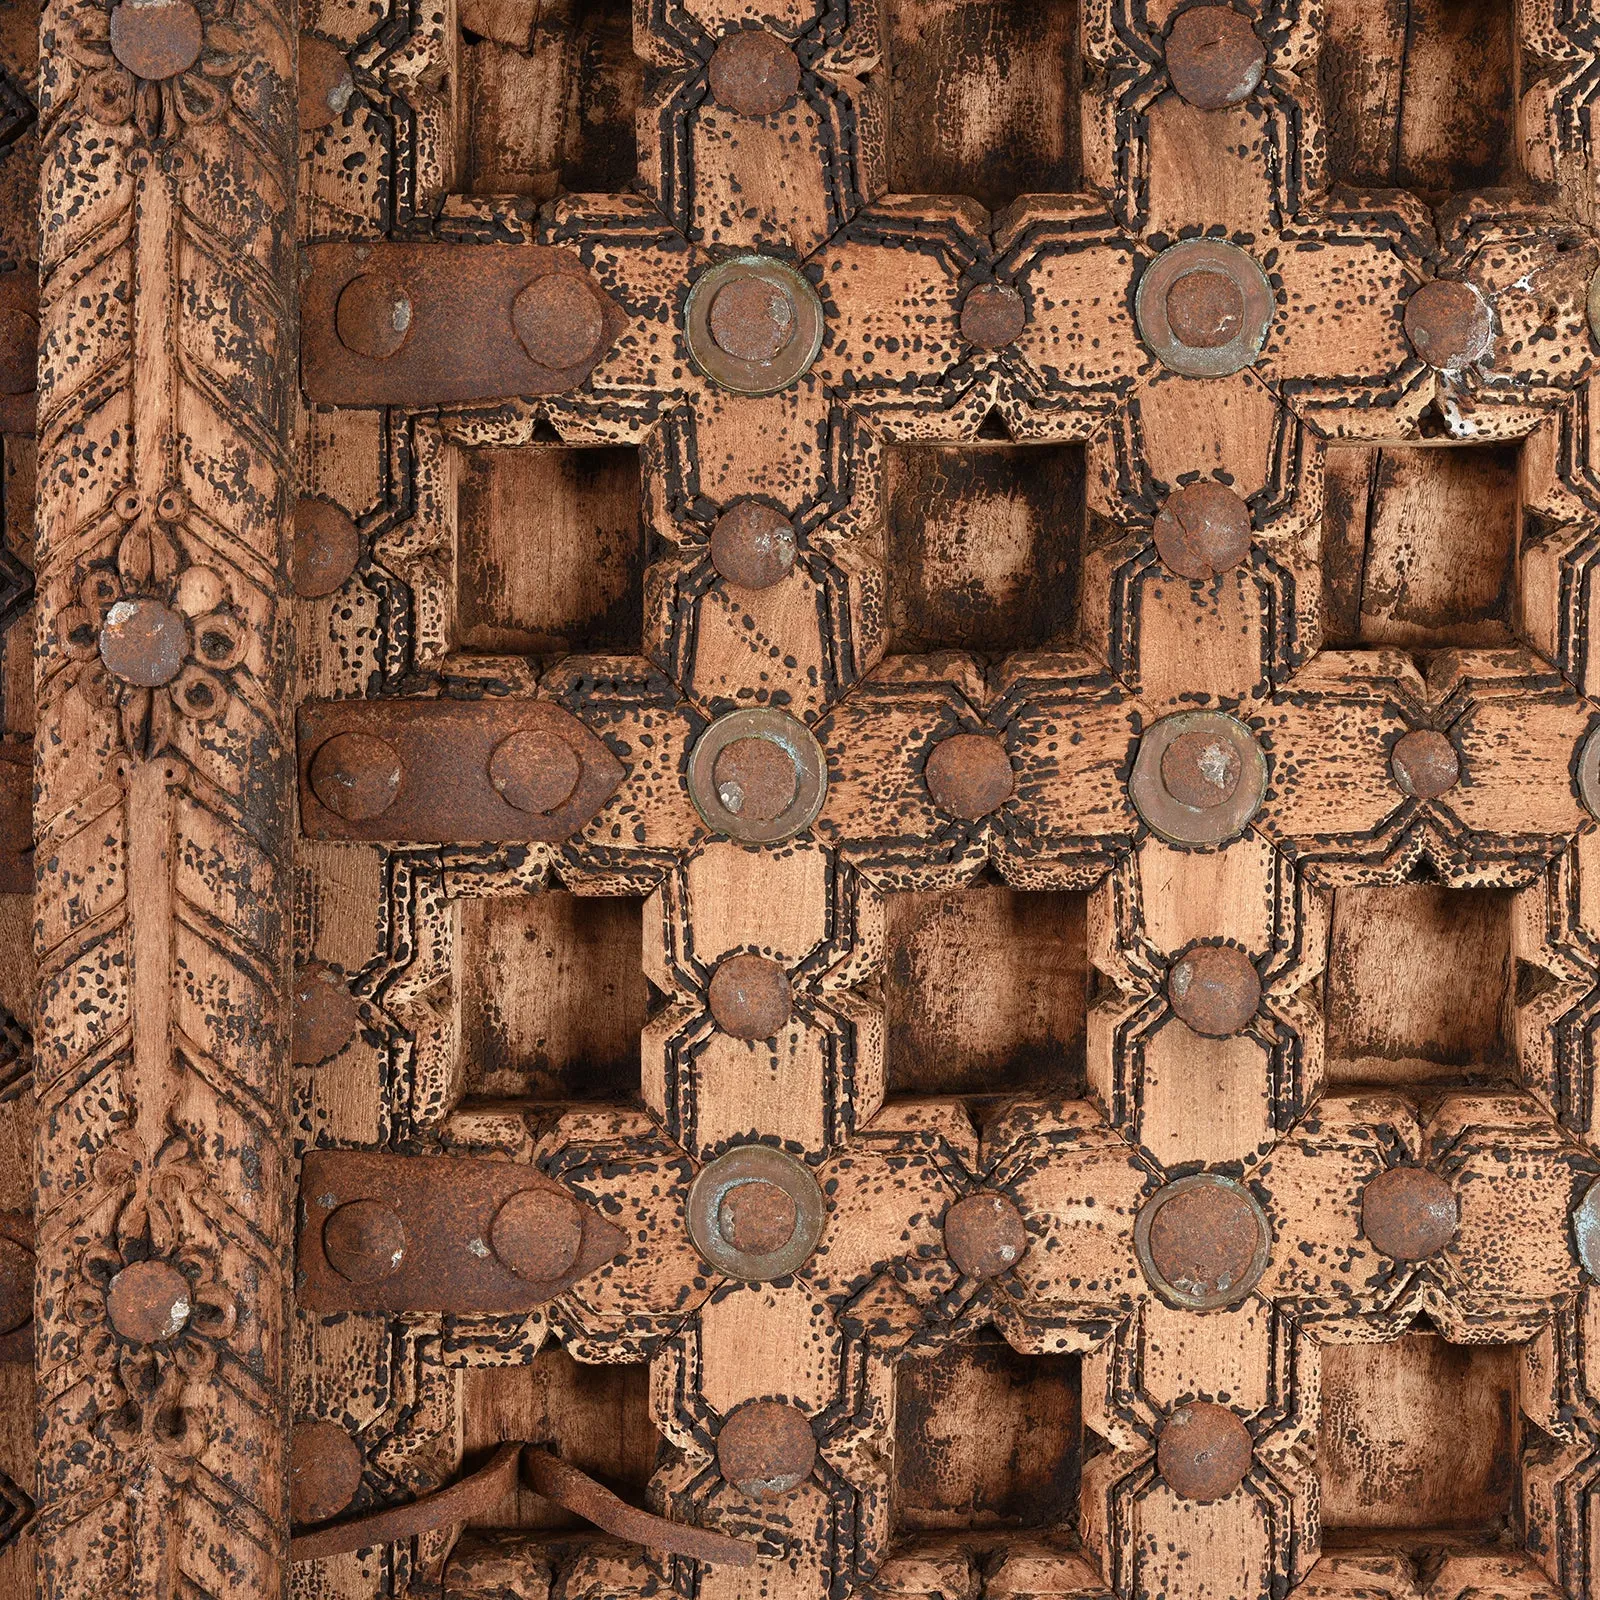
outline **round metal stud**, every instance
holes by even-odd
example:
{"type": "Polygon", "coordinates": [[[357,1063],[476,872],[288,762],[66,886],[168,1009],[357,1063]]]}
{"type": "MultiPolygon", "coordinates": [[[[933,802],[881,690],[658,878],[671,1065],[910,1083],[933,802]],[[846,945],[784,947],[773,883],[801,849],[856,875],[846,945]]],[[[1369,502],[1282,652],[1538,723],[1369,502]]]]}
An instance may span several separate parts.
{"type": "Polygon", "coordinates": [[[1209,1402],[1194,1402],[1174,1410],[1162,1428],[1157,1447],[1157,1466],[1163,1480],[1181,1497],[1201,1503],[1224,1499],[1236,1490],[1250,1468],[1254,1446],[1244,1422],[1227,1407],[1209,1402]]]}
{"type": "Polygon", "coordinates": [[[349,1507],[360,1487],[363,1465],[360,1448],[345,1428],[324,1419],[296,1422],[291,1437],[290,1492],[290,1517],[292,1525],[299,1526],[326,1521],[349,1507]]]}
{"type": "Polygon", "coordinates": [[[1263,1210],[1243,1185],[1221,1175],[1204,1173],[1177,1180],[1158,1190],[1143,1206],[1135,1224],[1134,1249],[1149,1283],[1170,1303],[1183,1309],[1208,1310],[1237,1303],[1249,1293],[1268,1264],[1272,1231],[1263,1210]]]}
{"type": "Polygon", "coordinates": [[[359,1005],[346,984],[332,968],[323,963],[313,962],[300,967],[296,972],[292,993],[291,1058],[295,1065],[318,1066],[339,1054],[356,1036],[360,1020],[359,1005]]]}
{"type": "Polygon", "coordinates": [[[1488,355],[1493,341],[1492,315],[1487,301],[1474,285],[1461,280],[1431,280],[1415,290],[1405,304],[1404,328],[1417,355],[1435,369],[1455,373],[1488,355]]]}
{"type": "Polygon", "coordinates": [[[1233,244],[1217,239],[1188,239],[1163,250],[1141,275],[1135,297],[1135,316],[1143,341],[1166,366],[1182,374],[1201,377],[1221,376],[1249,366],[1259,355],[1275,312],[1275,297],[1264,272],[1251,256],[1233,244]]]}
{"type": "Polygon", "coordinates": [[[800,1161],[768,1145],[746,1145],[733,1148],[703,1168],[690,1187],[686,1210],[689,1235],[702,1256],[717,1270],[747,1281],[766,1281],[791,1274],[810,1257],[820,1236],[826,1207],[815,1177],[800,1161]]]}
{"type": "Polygon", "coordinates": [[[792,993],[787,971],[777,962],[752,953],[730,956],[720,962],[708,986],[708,1005],[718,1026],[726,1034],[749,1042],[773,1038],[786,1026],[792,1013],[792,993]]]}
{"type": "Polygon", "coordinates": [[[577,1260],[581,1246],[584,1220],[582,1206],[572,1197],[542,1189],[530,1189],[514,1193],[499,1207],[491,1224],[491,1246],[497,1259],[520,1277],[532,1281],[551,1281],[563,1277],[577,1260]]]}
{"type": "Polygon", "coordinates": [[[746,843],[771,843],[790,838],[810,825],[820,810],[826,793],[826,766],[821,746],[800,721],[773,707],[731,712],[713,722],[696,743],[690,761],[687,784],[694,804],[709,828],[746,843]]]}
{"type": "Polygon", "coordinates": [[[335,309],[336,333],[341,343],[353,353],[380,360],[390,358],[402,348],[409,334],[413,311],[409,297],[398,283],[378,273],[363,273],[352,279],[340,292],[335,309]]]}
{"type": "Polygon", "coordinates": [[[1160,837],[1179,844],[1217,844],[1237,836],[1258,810],[1267,784],[1267,757],[1246,725],[1223,712],[1184,712],[1160,719],[1142,735],[1129,784],[1129,795],[1140,816],[1160,837]]]}
{"type": "Polygon", "coordinates": [[[1400,736],[1391,753],[1391,772],[1398,787],[1407,795],[1422,799],[1434,799],[1453,789],[1460,780],[1461,770],[1459,755],[1449,738],[1440,731],[1429,729],[1414,729],[1400,736]]]}
{"type": "Polygon", "coordinates": [[[37,385],[39,326],[37,319],[30,313],[19,308],[0,309],[0,394],[18,396],[33,393],[37,385]]]}
{"type": "Polygon", "coordinates": [[[1423,1167],[1404,1166],[1385,1169],[1365,1185],[1362,1194],[1362,1230],[1375,1249],[1399,1261],[1412,1262],[1428,1259],[1447,1247],[1458,1231],[1460,1220],[1459,1204],[1447,1180],[1423,1167]]]}
{"type": "Polygon", "coordinates": [[[333,593],[342,587],[356,567],[361,551],[361,540],[353,519],[341,508],[327,500],[302,498],[296,506],[293,554],[293,580],[296,593],[303,598],[320,598],[333,593]]]}
{"type": "Polygon", "coordinates": [[[1025,329],[1027,320],[1026,305],[1020,292],[1012,286],[998,283],[985,283],[977,286],[965,297],[960,316],[960,331],[964,339],[980,348],[990,350],[1002,348],[1014,342],[1025,329]]]}
{"type": "Polygon", "coordinates": [[[1582,1199],[1574,1209],[1572,1215],[1572,1229],[1575,1248],[1582,1267],[1592,1280],[1600,1281],[1600,1178],[1589,1185],[1582,1199]]]}
{"type": "Polygon", "coordinates": [[[556,810],[570,798],[582,776],[582,762],[574,748],[558,735],[545,729],[524,729],[510,734],[495,747],[490,757],[488,771],[493,788],[514,808],[531,814],[547,814],[556,810]]]}
{"type": "Polygon", "coordinates": [[[382,814],[393,802],[404,774],[397,751],[388,742],[375,736],[352,731],[335,735],[317,748],[309,770],[310,785],[320,803],[348,822],[368,821],[382,814]]]}
{"type": "Polygon", "coordinates": [[[0,1236],[0,1335],[12,1333],[32,1320],[35,1270],[35,1254],[22,1244],[5,1236],[0,1236]]]}
{"type": "Polygon", "coordinates": [[[773,507],[745,499],[726,510],[715,523],[710,540],[710,556],[718,575],[734,586],[759,591],[777,584],[793,570],[798,550],[792,521],[773,507]]]}
{"type": "Polygon", "coordinates": [[[1217,1038],[1233,1036],[1244,1030],[1256,1016],[1262,992],[1258,970],[1245,952],[1233,946],[1197,945],[1184,952],[1170,967],[1166,987],[1172,1010],[1194,1033],[1217,1038]]]}
{"type": "Polygon", "coordinates": [[[333,42],[308,33],[301,33],[299,43],[297,80],[300,130],[304,132],[319,130],[330,125],[342,115],[354,91],[353,77],[347,58],[333,42]]]}
{"type": "Polygon", "coordinates": [[[99,636],[99,652],[106,668],[116,677],[129,684],[152,689],[171,682],[182,670],[189,648],[188,628],[182,614],[154,599],[119,600],[108,609],[99,636]]]}
{"type": "Polygon", "coordinates": [[[203,45],[203,26],[199,12],[189,0],[123,0],[111,10],[108,42],[117,61],[138,79],[155,82],[168,80],[188,70],[199,59],[203,45]]]}
{"type": "Polygon", "coordinates": [[[691,357],[700,371],[724,388],[747,395],[767,395],[791,385],[809,369],[821,347],[825,315],[817,291],[804,275],[785,262],[757,254],[726,259],[704,272],[693,284],[685,304],[685,333],[691,357]]]}
{"type": "Polygon", "coordinates": [[[765,29],[747,29],[726,37],[718,44],[710,63],[708,77],[711,94],[719,106],[740,116],[762,117],[777,113],[794,98],[800,87],[800,65],[791,46],[765,29]]]}
{"type": "Polygon", "coordinates": [[[1154,523],[1154,543],[1164,565],[1176,575],[1191,580],[1208,580],[1239,565],[1250,551],[1253,521],[1247,503],[1231,489],[1210,479],[1185,485],[1169,496],[1154,523]]]}
{"type": "Polygon", "coordinates": [[[1003,739],[994,735],[963,733],[947,737],[934,745],[925,763],[924,780],[931,798],[940,808],[964,820],[976,821],[1000,808],[1014,793],[1015,777],[1003,739]]]}
{"type": "Polygon", "coordinates": [[[1600,723],[1597,723],[1584,738],[1579,747],[1575,773],[1580,799],[1591,815],[1600,818],[1600,723]]]}
{"type": "Polygon", "coordinates": [[[511,323],[529,359],[556,372],[579,366],[595,358],[606,335],[603,305],[587,281],[573,273],[551,272],[522,287],[513,303],[511,323]]]}
{"type": "Polygon", "coordinates": [[[1174,88],[1185,102],[1200,109],[1213,110],[1244,101],[1262,81],[1266,62],[1266,50],[1248,18],[1225,4],[1196,6],[1180,14],[1173,22],[1166,41],[1165,59],[1174,88]]]}
{"type": "Polygon", "coordinates": [[[370,1200],[357,1200],[340,1205],[327,1218],[323,1226],[323,1249],[329,1264],[349,1281],[360,1283],[377,1282],[399,1270],[406,1246],[405,1230],[398,1216],[380,1203],[370,1200]]]}
{"type": "Polygon", "coordinates": [[[817,1455],[816,1439],[809,1420],[798,1407],[778,1401],[749,1401],[734,1410],[720,1428],[716,1443],[718,1467],[723,1478],[753,1500],[777,1499],[793,1491],[810,1475],[817,1455]]]}
{"type": "Polygon", "coordinates": [[[1015,1204],[1005,1195],[981,1193],[965,1196],[948,1208],[942,1228],[946,1253],[964,1276],[990,1278],[1015,1266],[1028,1250],[1029,1239],[1024,1219],[1015,1204]]]}
{"type": "Polygon", "coordinates": [[[111,1278],[106,1293],[107,1316],[115,1332],[134,1343],[146,1344],[171,1339],[187,1324],[192,1311],[190,1282],[180,1270],[165,1260],[147,1259],[128,1264],[111,1278]]]}

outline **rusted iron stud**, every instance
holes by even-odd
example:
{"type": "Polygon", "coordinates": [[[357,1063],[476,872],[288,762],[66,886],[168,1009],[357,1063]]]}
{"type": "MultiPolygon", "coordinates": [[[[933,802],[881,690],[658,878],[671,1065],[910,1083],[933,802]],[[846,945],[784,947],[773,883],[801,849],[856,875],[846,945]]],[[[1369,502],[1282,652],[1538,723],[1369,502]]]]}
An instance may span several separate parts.
{"type": "Polygon", "coordinates": [[[193,1308],[190,1282],[180,1269],[164,1259],[152,1258],[134,1261],[115,1273],[106,1288],[107,1317],[115,1332],[138,1345],[170,1340],[187,1324],[193,1308]]]}
{"type": "Polygon", "coordinates": [[[770,1145],[746,1145],[733,1148],[703,1168],[690,1187],[685,1215],[691,1239],[704,1258],[717,1270],[748,1281],[765,1281],[791,1274],[811,1256],[820,1235],[826,1209],[816,1178],[803,1163],[770,1145]]]}
{"type": "Polygon", "coordinates": [[[1193,1031],[1206,1037],[1228,1037],[1242,1032],[1256,1016],[1262,993],[1259,973],[1247,953],[1235,947],[1223,945],[1194,945],[1187,950],[1171,965],[1167,980],[1167,995],[1174,1014],[1193,1031]]]}
{"type": "Polygon", "coordinates": [[[298,70],[297,81],[300,129],[302,133],[317,131],[330,125],[342,115],[354,91],[353,79],[347,58],[333,42],[303,31],[299,38],[298,70]]]}
{"type": "Polygon", "coordinates": [[[1578,749],[1576,764],[1576,782],[1581,801],[1591,815],[1600,818],[1600,722],[1585,735],[1578,749]]]}
{"type": "Polygon", "coordinates": [[[1413,729],[1401,736],[1391,752],[1391,772],[1398,787],[1408,796],[1427,800],[1441,796],[1456,787],[1461,775],[1460,758],[1453,744],[1444,733],[1430,729],[1413,729]]]}
{"type": "Polygon", "coordinates": [[[764,118],[780,111],[793,100],[800,87],[800,65],[792,47],[766,29],[745,29],[722,39],[711,57],[708,76],[711,95],[719,106],[738,115],[764,118]]]}
{"type": "Polygon", "coordinates": [[[1402,1166],[1386,1169],[1367,1183],[1362,1192],[1362,1229],[1369,1242],[1380,1252],[1404,1263],[1426,1260],[1446,1248],[1456,1236],[1460,1221],[1459,1202],[1447,1181],[1438,1174],[1419,1166],[1402,1166]]]}
{"type": "Polygon", "coordinates": [[[1170,571],[1191,581],[1208,580],[1241,564],[1250,550],[1253,520],[1247,503],[1233,490],[1211,479],[1185,485],[1170,495],[1154,521],[1154,542],[1161,560],[1170,571]]]}
{"type": "Polygon", "coordinates": [[[1600,1178],[1589,1185],[1580,1201],[1574,1208],[1571,1221],[1574,1245],[1582,1267],[1592,1281],[1600,1281],[1600,1178]]]}
{"type": "Polygon", "coordinates": [[[726,1034],[749,1042],[774,1038],[788,1023],[792,1013],[792,993],[788,974],[779,962],[754,954],[738,954],[721,960],[708,986],[708,1005],[718,1026],[726,1034]]]}
{"type": "Polygon", "coordinates": [[[1250,730],[1239,720],[1223,712],[1186,712],[1164,717],[1142,735],[1129,784],[1129,795],[1137,811],[1154,832],[1171,842],[1189,844],[1219,844],[1238,835],[1258,810],[1267,784],[1266,757],[1250,730]]]}
{"type": "Polygon", "coordinates": [[[1026,305],[1020,292],[1014,286],[992,282],[978,285],[970,291],[962,305],[959,326],[963,339],[982,349],[991,350],[1003,348],[1013,343],[1024,331],[1027,321],[1026,305]]]}
{"type": "Polygon", "coordinates": [[[924,782],[936,806],[966,821],[976,821],[996,811],[1014,794],[1015,776],[1003,738],[988,734],[960,733],[941,740],[932,747],[925,764],[924,782]]]}
{"type": "Polygon", "coordinates": [[[1268,1264],[1272,1233],[1264,1212],[1246,1187],[1219,1174],[1203,1173],[1176,1180],[1157,1191],[1145,1204],[1135,1222],[1135,1251],[1148,1282],[1170,1303],[1183,1309],[1208,1310],[1237,1303],[1249,1293],[1268,1264]]]}
{"type": "Polygon", "coordinates": [[[779,583],[793,570],[797,553],[797,542],[792,521],[774,508],[751,499],[735,503],[719,517],[713,528],[710,543],[711,560],[720,577],[736,587],[759,591],[779,583]]]}
{"type": "Polygon", "coordinates": [[[946,1253],[962,1274],[981,1279],[993,1277],[1015,1266],[1028,1249],[1029,1239],[1024,1219],[1014,1202],[1002,1194],[978,1193],[963,1197],[948,1208],[942,1227],[946,1253]]]}
{"type": "Polygon", "coordinates": [[[99,652],[106,669],[123,682],[139,687],[152,688],[168,684],[181,673],[190,647],[187,623],[179,612],[152,598],[118,600],[107,611],[99,636],[99,652]]]}
{"type": "Polygon", "coordinates": [[[698,739],[692,751],[687,781],[691,799],[709,828],[745,843],[772,843],[788,839],[809,826],[820,810],[826,793],[826,762],[813,733],[795,718],[773,707],[730,712],[714,721],[698,739]]]}
{"type": "Polygon", "coordinates": [[[359,1445],[346,1428],[330,1421],[315,1419],[296,1422],[292,1431],[289,1481],[291,1525],[299,1526],[326,1521],[346,1510],[360,1489],[364,1462],[359,1445]]]}
{"type": "Polygon", "coordinates": [[[613,1258],[627,1242],[626,1236],[573,1193],[524,1164],[459,1157],[411,1157],[361,1151],[312,1151],[306,1156],[302,1174],[303,1224],[300,1231],[297,1280],[300,1306],[313,1311],[521,1312],[542,1305],[613,1258]],[[343,1213],[356,1215],[349,1241],[333,1233],[343,1213]],[[580,1232],[575,1251],[570,1248],[573,1222],[580,1232]]]}
{"type": "Polygon", "coordinates": [[[1166,40],[1165,59],[1174,88],[1185,102],[1200,109],[1213,110],[1244,101],[1258,87],[1264,74],[1267,51],[1248,18],[1225,4],[1197,6],[1181,13],[1173,22],[1166,40]]]}
{"type": "Polygon", "coordinates": [[[582,385],[628,323],[573,250],[539,246],[385,242],[310,246],[305,253],[310,270],[302,294],[302,379],[307,396],[315,403],[358,406],[455,404],[570,391],[582,385]]]}
{"type": "Polygon", "coordinates": [[[1182,1498],[1204,1503],[1224,1499],[1239,1487],[1251,1465],[1254,1445],[1244,1421],[1224,1405],[1199,1401],[1176,1408],[1162,1427],[1157,1446],[1157,1466],[1163,1480],[1182,1498]]]}
{"type": "Polygon", "coordinates": [[[296,972],[292,992],[291,1058],[295,1065],[313,1067],[330,1060],[350,1044],[358,1031],[360,1019],[359,1005],[342,978],[325,963],[312,962],[301,966],[296,972]]]}
{"type": "Polygon", "coordinates": [[[1163,250],[1143,272],[1135,294],[1135,317],[1143,341],[1166,366],[1185,375],[1202,377],[1223,376],[1252,364],[1260,353],[1276,309],[1275,297],[1263,270],[1247,252],[1225,240],[1207,239],[1184,240],[1163,250]]]}
{"type": "Polygon", "coordinates": [[[788,387],[809,370],[821,346],[825,317],[818,292],[804,275],[788,263],[766,256],[746,255],[722,261],[703,272],[693,283],[684,307],[685,335],[691,357],[700,371],[722,387],[745,395],[765,395],[788,387]]]}
{"type": "Polygon", "coordinates": [[[422,843],[560,840],[584,828],[618,788],[626,773],[621,763],[581,721],[552,701],[497,698],[481,700],[339,701],[304,703],[298,713],[302,825],[310,837],[422,843]]]}
{"type": "Polygon", "coordinates": [[[371,734],[352,731],[340,733],[318,745],[308,771],[309,788],[321,806],[345,822],[355,824],[372,821],[388,810],[395,800],[405,773],[399,754],[391,742],[371,734]]]}
{"type": "Polygon", "coordinates": [[[818,1455],[815,1435],[808,1417],[796,1406],[778,1401],[756,1400],[740,1405],[726,1418],[716,1438],[717,1466],[723,1478],[751,1499],[762,1501],[779,1499],[791,1492],[809,1477],[818,1455]]]}
{"type": "Polygon", "coordinates": [[[200,57],[204,37],[201,16],[190,0],[124,0],[112,8],[109,24],[109,43],[116,60],[134,77],[151,82],[166,81],[190,69],[200,57]]]}
{"type": "Polygon", "coordinates": [[[354,521],[342,508],[325,499],[301,498],[296,506],[293,554],[293,581],[296,593],[303,598],[320,598],[339,591],[354,570],[361,554],[361,540],[354,521]]]}
{"type": "Polygon", "coordinates": [[[1454,374],[1487,356],[1493,343],[1493,319],[1487,300],[1473,284],[1457,280],[1431,280],[1414,291],[1405,304],[1404,329],[1418,356],[1432,367],[1454,374]]]}

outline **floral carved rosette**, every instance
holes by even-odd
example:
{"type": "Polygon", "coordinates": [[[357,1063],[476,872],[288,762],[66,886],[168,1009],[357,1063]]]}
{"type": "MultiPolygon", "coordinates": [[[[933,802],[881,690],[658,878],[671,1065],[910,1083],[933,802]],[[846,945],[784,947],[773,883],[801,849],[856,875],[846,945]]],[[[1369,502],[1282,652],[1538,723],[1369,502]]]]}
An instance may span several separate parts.
{"type": "Polygon", "coordinates": [[[194,727],[223,718],[230,709],[236,671],[245,659],[249,635],[245,619],[235,604],[234,586],[225,568],[187,562],[172,531],[185,512],[182,493],[170,489],[159,501],[154,520],[140,517],[137,496],[125,497],[124,510],[132,519],[111,563],[87,567],[80,576],[75,602],[57,613],[57,640],[70,663],[71,684],[93,704],[118,713],[125,748],[146,759],[169,747],[190,743],[178,724],[194,727]]]}
{"type": "Polygon", "coordinates": [[[80,1331],[80,1358],[93,1375],[95,1432],[121,1449],[142,1448],[159,1457],[168,1477],[186,1477],[188,1462],[204,1445],[205,1425],[185,1403],[186,1387],[209,1376],[238,1318],[234,1297],[219,1283],[213,1260],[186,1242],[180,1207],[183,1189],[196,1178],[187,1141],[179,1136],[150,1165],[122,1146],[103,1153],[96,1164],[96,1179],[125,1193],[109,1240],[86,1249],[66,1308],[68,1318],[80,1331]]]}
{"type": "Polygon", "coordinates": [[[244,42],[220,0],[121,0],[109,6],[97,0],[75,6],[68,14],[68,29],[61,43],[84,73],[81,90],[86,114],[106,126],[134,125],[145,138],[155,140],[175,138],[186,125],[215,121],[225,109],[244,50],[244,42]]]}

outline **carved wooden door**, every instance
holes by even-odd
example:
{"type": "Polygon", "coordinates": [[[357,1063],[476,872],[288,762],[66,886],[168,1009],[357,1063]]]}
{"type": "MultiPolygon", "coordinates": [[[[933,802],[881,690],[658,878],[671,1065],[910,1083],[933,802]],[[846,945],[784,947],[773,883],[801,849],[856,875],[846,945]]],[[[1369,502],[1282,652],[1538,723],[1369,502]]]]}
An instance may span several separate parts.
{"type": "Polygon", "coordinates": [[[1590,1357],[1600,1245],[1593,1083],[1600,996],[1600,684],[1590,586],[1600,537],[1600,454],[1592,444],[1600,19],[1570,0],[302,0],[10,0],[0,14],[0,1596],[132,1600],[1030,1600],[1526,1600],[1599,1594],[1591,1534],[1600,1434],[1590,1357]]]}

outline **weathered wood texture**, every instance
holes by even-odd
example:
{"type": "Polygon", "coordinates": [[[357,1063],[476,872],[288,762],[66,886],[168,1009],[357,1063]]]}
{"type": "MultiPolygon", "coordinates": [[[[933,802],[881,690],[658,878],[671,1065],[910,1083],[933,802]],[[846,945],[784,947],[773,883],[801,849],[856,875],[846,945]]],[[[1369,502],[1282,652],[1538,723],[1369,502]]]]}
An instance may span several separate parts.
{"type": "MultiPolygon", "coordinates": [[[[242,700],[305,730],[293,905],[296,1078],[289,1122],[300,1153],[385,1152],[370,1196],[301,1193],[301,1249],[368,1311],[303,1298],[293,1321],[295,1521],[322,1534],[388,1509],[400,1523],[293,1569],[303,1600],[917,1597],[1591,1597],[1600,1391],[1591,1356],[1600,1232],[1594,1099],[1600,695],[1590,602],[1600,481],[1591,444],[1600,33],[1581,7],[1405,0],[1217,6],[1113,0],[480,0],[414,5],[307,0],[301,14],[299,232],[308,270],[299,428],[296,683],[281,697],[265,661],[242,700]],[[571,1507],[473,1475],[504,1441],[538,1443],[674,1523],[752,1542],[748,1567],[597,1535],[571,1507]],[[449,1155],[524,1171],[523,1212],[451,1204],[449,1155]],[[487,309],[463,264],[486,247],[526,246],[527,282],[487,309]],[[532,364],[537,393],[459,395],[470,375],[532,364]],[[626,1242],[563,1288],[602,1227],[626,1242]]],[[[126,1065],[62,1005],[41,1015],[43,1301],[128,1170],[70,1153],[162,1114],[188,1139],[216,1073],[149,1108],[139,1022],[126,1065]]],[[[118,818],[144,791],[62,786],[129,719],[96,708],[44,760],[40,838],[53,846],[97,794],[118,818]]],[[[66,605],[70,562],[115,564],[58,481],[46,489],[45,626],[66,605]]],[[[44,877],[41,913],[95,918],[40,939],[48,998],[121,905],[44,877]]],[[[47,457],[94,395],[132,392],[62,346],[45,399],[47,457]]],[[[78,1335],[49,1325],[47,1464],[61,1454],[78,1335]]],[[[198,295],[172,313],[186,361],[233,350],[209,331],[240,299],[198,295]]],[[[190,1192],[268,1203],[234,1166],[224,1123],[190,1192]]],[[[112,243],[115,183],[58,224],[83,258],[112,243]]],[[[88,1570],[70,1521],[111,1456],[49,1499],[43,1527],[88,1570]]],[[[228,1381],[245,1299],[198,1394],[228,1381]]],[[[282,876],[251,882],[251,915],[290,904],[282,876]]],[[[237,971],[215,932],[184,973],[237,971]]],[[[227,114],[175,142],[254,124],[237,88],[227,114]]],[[[220,1502],[188,1486],[165,1528],[220,1502]]],[[[79,326],[47,287],[47,333],[79,326]]],[[[40,706],[66,690],[48,645],[40,706]]],[[[279,773],[270,733],[248,770],[279,773]]]]}
{"type": "Polygon", "coordinates": [[[39,1509],[35,1525],[40,1593],[53,1597],[276,1597],[287,1582],[285,1369],[291,1227],[287,1126],[291,777],[286,696],[293,636],[287,588],[295,281],[293,249],[294,39],[288,10],[255,0],[180,0],[148,6],[65,0],[44,7],[39,103],[42,160],[36,782],[37,1105],[39,1509]]]}

